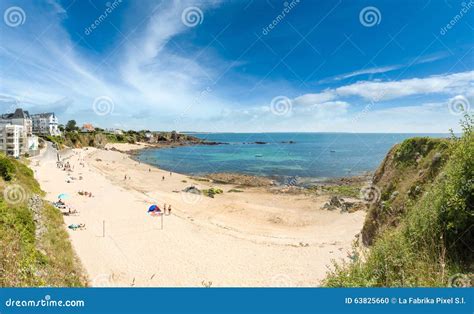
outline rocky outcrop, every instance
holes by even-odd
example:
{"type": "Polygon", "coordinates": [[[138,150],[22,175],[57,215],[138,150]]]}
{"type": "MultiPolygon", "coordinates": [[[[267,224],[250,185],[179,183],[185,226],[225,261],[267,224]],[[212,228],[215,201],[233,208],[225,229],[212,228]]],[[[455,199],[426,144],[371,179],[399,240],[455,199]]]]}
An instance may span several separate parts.
{"type": "Polygon", "coordinates": [[[365,203],[361,201],[355,201],[353,202],[344,200],[343,198],[336,196],[332,196],[329,201],[321,208],[332,211],[335,210],[340,210],[341,213],[351,213],[360,210],[364,210],[367,208],[365,203]]]}

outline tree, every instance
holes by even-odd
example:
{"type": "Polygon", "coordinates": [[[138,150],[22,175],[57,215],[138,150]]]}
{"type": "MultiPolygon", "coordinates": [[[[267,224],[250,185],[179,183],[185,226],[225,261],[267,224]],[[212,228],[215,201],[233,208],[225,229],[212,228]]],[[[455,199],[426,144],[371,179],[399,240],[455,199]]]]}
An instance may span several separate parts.
{"type": "Polygon", "coordinates": [[[76,124],[77,124],[75,120],[69,120],[66,125],[65,129],[67,130],[65,131],[73,131],[77,130],[77,128],[76,124]]]}

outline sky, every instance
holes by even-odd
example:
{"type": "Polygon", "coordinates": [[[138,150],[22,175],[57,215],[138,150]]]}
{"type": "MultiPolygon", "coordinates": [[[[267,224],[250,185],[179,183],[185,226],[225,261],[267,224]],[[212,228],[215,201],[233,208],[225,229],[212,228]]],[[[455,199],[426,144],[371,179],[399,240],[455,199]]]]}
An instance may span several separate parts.
{"type": "Polygon", "coordinates": [[[0,8],[3,18],[0,22],[0,109],[5,113],[20,107],[33,113],[54,111],[63,124],[72,119],[106,128],[222,132],[347,132],[444,133],[452,129],[459,132],[459,122],[464,112],[474,111],[474,0],[401,0],[397,1],[319,0],[229,0],[225,1],[71,0],[16,1],[0,0],[0,8]]]}

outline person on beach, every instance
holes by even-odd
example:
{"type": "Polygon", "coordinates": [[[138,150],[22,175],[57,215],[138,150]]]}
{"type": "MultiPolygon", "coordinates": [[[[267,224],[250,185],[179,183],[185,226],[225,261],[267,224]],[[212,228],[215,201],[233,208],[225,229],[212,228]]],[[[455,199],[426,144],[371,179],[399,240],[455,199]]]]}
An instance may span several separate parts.
{"type": "Polygon", "coordinates": [[[166,180],[165,179],[165,176],[162,176],[162,181],[166,180]]]}
{"type": "Polygon", "coordinates": [[[168,207],[168,215],[172,214],[171,213],[171,203],[168,207]]]}
{"type": "Polygon", "coordinates": [[[170,176],[172,176],[172,172],[170,172],[170,176]]]}
{"type": "Polygon", "coordinates": [[[167,209],[167,205],[165,202],[163,210],[163,214],[166,214],[167,209]]]}
{"type": "Polygon", "coordinates": [[[125,173],[124,180],[128,179],[127,178],[127,175],[125,173]]]}
{"type": "Polygon", "coordinates": [[[149,172],[151,172],[151,168],[149,168],[149,172]]]}

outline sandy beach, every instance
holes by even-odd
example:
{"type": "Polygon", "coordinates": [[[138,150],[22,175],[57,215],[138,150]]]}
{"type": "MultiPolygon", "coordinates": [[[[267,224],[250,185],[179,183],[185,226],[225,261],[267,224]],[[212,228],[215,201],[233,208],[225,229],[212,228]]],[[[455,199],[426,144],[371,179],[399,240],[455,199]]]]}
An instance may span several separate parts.
{"type": "Polygon", "coordinates": [[[78,215],[64,217],[66,225],[84,223],[86,230],[68,230],[73,246],[89,277],[91,286],[213,286],[318,286],[324,277],[332,259],[338,260],[346,258],[352,242],[360,231],[364,220],[365,212],[344,213],[320,209],[328,201],[328,196],[286,195],[271,193],[263,188],[238,188],[244,192],[228,192],[235,186],[196,181],[185,175],[167,172],[133,160],[125,151],[144,147],[139,145],[115,144],[116,150],[102,150],[91,148],[69,150],[62,155],[63,162],[69,162],[73,170],[69,173],[57,167],[55,151],[50,147],[38,157],[32,158],[31,166],[49,201],[57,201],[57,195],[63,192],[71,196],[64,202],[78,211],[78,215]],[[146,213],[149,206],[154,203],[162,208],[164,203],[173,205],[171,215],[163,216],[163,229],[161,217],[153,217],[146,213]],[[212,198],[181,191],[192,185],[204,190],[213,186],[225,192],[212,198]],[[79,196],[78,191],[92,192],[93,197],[79,196]]]}

